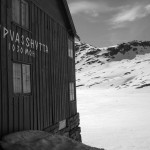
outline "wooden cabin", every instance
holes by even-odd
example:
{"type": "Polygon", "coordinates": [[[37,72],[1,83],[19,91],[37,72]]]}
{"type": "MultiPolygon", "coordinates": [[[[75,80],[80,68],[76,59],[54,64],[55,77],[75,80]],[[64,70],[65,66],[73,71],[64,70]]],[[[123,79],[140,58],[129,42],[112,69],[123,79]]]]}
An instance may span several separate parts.
{"type": "Polygon", "coordinates": [[[66,0],[0,0],[0,76],[0,138],[9,133],[26,130],[43,130],[48,132],[64,134],[69,137],[73,138],[80,141],[79,115],[77,111],[75,76],[75,64],[74,41],[76,36],[76,32],[66,0]]]}

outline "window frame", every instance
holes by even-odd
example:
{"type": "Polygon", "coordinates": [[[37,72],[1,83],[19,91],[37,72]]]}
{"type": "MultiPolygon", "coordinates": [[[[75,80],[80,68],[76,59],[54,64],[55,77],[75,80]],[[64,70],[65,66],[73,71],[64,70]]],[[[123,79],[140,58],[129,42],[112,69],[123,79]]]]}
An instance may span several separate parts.
{"type": "Polygon", "coordinates": [[[72,59],[74,58],[74,41],[69,38],[68,39],[68,57],[72,59]]]}
{"type": "Polygon", "coordinates": [[[14,95],[23,95],[27,96],[32,94],[32,71],[31,73],[32,69],[32,64],[31,63],[27,63],[15,61],[13,61],[12,64],[12,73],[13,71],[13,64],[20,64],[21,65],[21,92],[19,93],[20,92],[15,93],[14,88],[14,76],[12,76],[12,83],[13,87],[12,85],[13,90],[12,90],[14,95]],[[27,65],[31,67],[29,67],[30,69],[29,68],[30,72],[30,92],[26,93],[24,91],[24,87],[23,83],[24,85],[23,80],[23,66],[22,68],[23,65],[27,65]]]}
{"type": "Polygon", "coordinates": [[[74,102],[76,100],[75,97],[75,83],[73,82],[69,82],[69,98],[70,102],[74,102]]]}
{"type": "Polygon", "coordinates": [[[60,131],[66,128],[67,127],[67,123],[66,119],[59,122],[59,129],[58,130],[60,131]]]}
{"type": "Polygon", "coordinates": [[[22,73],[21,72],[22,72],[21,69],[21,64],[19,63],[13,63],[12,68],[13,73],[12,72],[13,76],[12,75],[13,81],[13,93],[16,94],[22,93],[22,73]],[[14,72],[17,70],[21,71],[18,73],[17,74],[19,74],[19,80],[20,78],[19,83],[20,85],[16,85],[18,84],[16,83],[17,81],[16,80],[17,76],[15,75],[13,75],[17,73],[14,72]],[[17,88],[17,86],[19,86],[19,89],[17,89],[17,88]],[[15,91],[17,90],[17,92],[15,91]]]}
{"type": "MultiPolygon", "coordinates": [[[[12,5],[11,3],[12,7],[11,6],[12,10],[11,9],[12,14],[12,22],[21,27],[27,30],[31,29],[30,28],[30,14],[29,16],[30,12],[30,5],[28,4],[30,4],[29,1],[30,0],[18,0],[19,2],[19,21],[18,22],[15,20],[13,14],[16,13],[12,11],[15,11],[13,9],[13,1],[15,0],[12,0],[12,5]],[[25,12],[25,16],[26,20],[25,19],[26,22],[24,26],[22,23],[22,17],[23,19],[22,15],[23,17],[22,10],[22,3],[25,3],[23,2],[27,3],[27,9],[28,7],[27,12],[26,14],[25,12]]],[[[25,10],[26,12],[26,9],[25,10]]]]}

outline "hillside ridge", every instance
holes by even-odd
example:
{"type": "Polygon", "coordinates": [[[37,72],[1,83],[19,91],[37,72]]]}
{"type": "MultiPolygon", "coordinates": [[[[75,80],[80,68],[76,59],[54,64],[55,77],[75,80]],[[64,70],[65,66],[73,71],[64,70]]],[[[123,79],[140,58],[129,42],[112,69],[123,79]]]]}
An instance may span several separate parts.
{"type": "Polygon", "coordinates": [[[130,41],[132,42],[123,43],[113,46],[101,48],[92,46],[92,45],[80,42],[75,43],[76,57],[76,63],[77,83],[77,87],[87,87],[114,88],[119,89],[129,87],[140,88],[144,87],[149,86],[150,82],[149,77],[150,79],[149,63],[150,65],[150,41],[130,41]]]}

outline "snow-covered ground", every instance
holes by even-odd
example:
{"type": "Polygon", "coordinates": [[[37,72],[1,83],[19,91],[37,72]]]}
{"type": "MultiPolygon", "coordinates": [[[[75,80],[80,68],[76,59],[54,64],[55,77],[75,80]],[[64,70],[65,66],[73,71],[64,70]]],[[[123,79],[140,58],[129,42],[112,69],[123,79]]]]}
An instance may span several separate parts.
{"type": "Polygon", "coordinates": [[[77,44],[79,50],[77,51],[76,56],[77,87],[78,110],[80,113],[82,134],[82,138],[84,143],[95,147],[102,147],[108,150],[150,150],[150,46],[150,42],[147,41],[148,45],[143,42],[133,42],[131,43],[126,43],[121,45],[103,49],[94,47],[88,44],[77,44]]]}
{"type": "Polygon", "coordinates": [[[107,90],[97,89],[83,89],[77,90],[78,102],[78,111],[80,112],[82,135],[83,143],[93,146],[98,147],[103,147],[107,150],[150,150],[150,88],[143,88],[145,89],[140,89],[132,90],[134,89],[119,90],[111,89],[107,90]]]}
{"type": "Polygon", "coordinates": [[[64,136],[62,136],[55,134],[51,134],[47,132],[41,131],[35,131],[29,130],[31,131],[26,131],[18,132],[7,135],[4,137],[3,138],[1,142],[0,140],[0,150],[2,146],[3,150],[105,150],[103,149],[94,148],[73,140],[64,136]]]}

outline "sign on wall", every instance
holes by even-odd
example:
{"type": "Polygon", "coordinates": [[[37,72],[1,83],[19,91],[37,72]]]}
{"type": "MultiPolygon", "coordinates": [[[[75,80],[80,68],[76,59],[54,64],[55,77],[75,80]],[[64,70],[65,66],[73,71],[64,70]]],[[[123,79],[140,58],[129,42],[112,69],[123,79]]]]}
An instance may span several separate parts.
{"type": "Polygon", "coordinates": [[[48,47],[47,45],[43,43],[28,37],[24,35],[7,28],[0,25],[1,33],[3,39],[9,38],[10,39],[8,45],[9,50],[22,54],[28,55],[34,57],[35,57],[35,51],[39,51],[41,52],[48,53],[48,47]]]}

